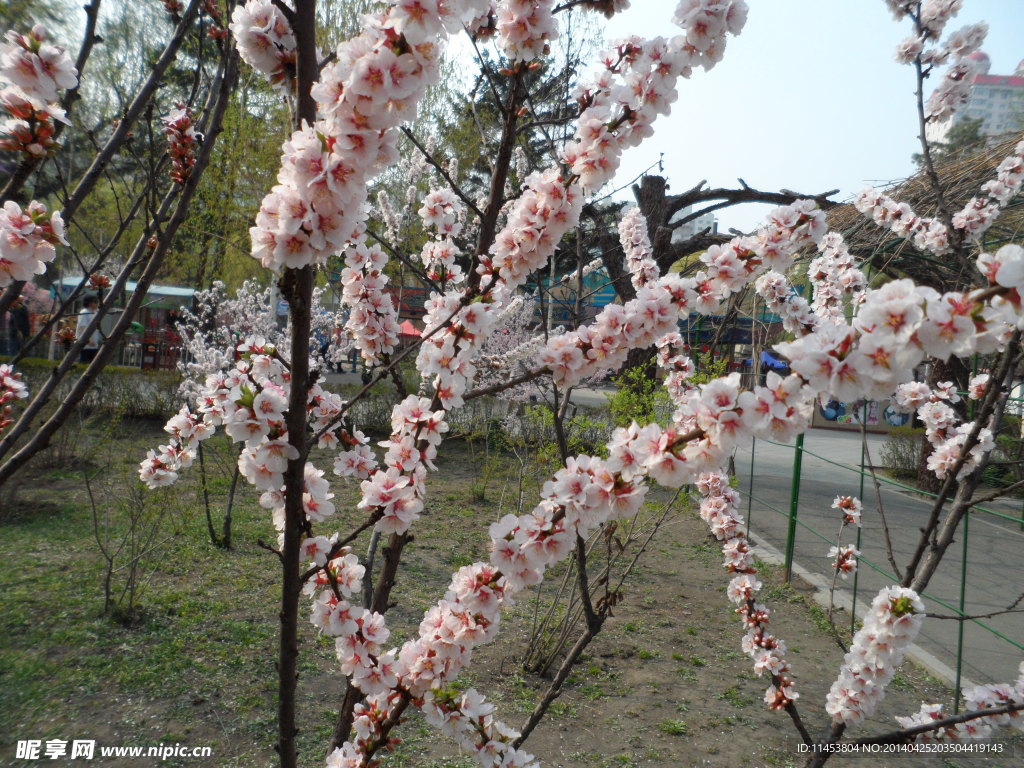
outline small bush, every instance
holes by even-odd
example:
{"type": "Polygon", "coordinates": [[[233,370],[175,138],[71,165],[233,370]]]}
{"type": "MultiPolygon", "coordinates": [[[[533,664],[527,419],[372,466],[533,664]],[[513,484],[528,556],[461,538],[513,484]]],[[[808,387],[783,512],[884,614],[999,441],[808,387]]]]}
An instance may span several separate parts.
{"type": "Polygon", "coordinates": [[[609,408],[615,426],[627,426],[634,421],[642,425],[657,421],[665,425],[670,418],[672,407],[668,394],[663,385],[664,377],[662,372],[652,366],[638,366],[627,370],[613,380],[616,385],[616,392],[609,397],[609,408]]]}
{"type": "Polygon", "coordinates": [[[917,477],[917,472],[924,429],[915,427],[904,426],[892,428],[878,455],[883,466],[889,469],[893,476],[897,478],[911,479],[917,477]]]}

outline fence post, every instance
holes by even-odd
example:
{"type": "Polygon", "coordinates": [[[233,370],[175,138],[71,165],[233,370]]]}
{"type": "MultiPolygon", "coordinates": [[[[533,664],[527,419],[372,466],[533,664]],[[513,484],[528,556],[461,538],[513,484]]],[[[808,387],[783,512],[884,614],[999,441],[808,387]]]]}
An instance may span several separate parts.
{"type": "Polygon", "coordinates": [[[754,480],[755,462],[755,457],[756,437],[751,436],[751,450],[750,473],[748,485],[748,508],[746,526],[746,536],[749,537],[752,517],[752,503],[753,497],[752,493],[754,480]]]}
{"type": "MultiPolygon", "coordinates": [[[[862,439],[860,463],[859,498],[863,507],[866,469],[867,438],[866,425],[868,406],[867,400],[862,400],[861,435],[862,439]]],[[[850,617],[850,630],[851,636],[856,633],[856,609],[858,594],[860,569],[859,565],[854,571],[850,617]]],[[[862,525],[857,525],[855,548],[861,552],[862,536],[862,525]]],[[[880,505],[881,501],[879,493],[878,504],[880,505]]]]}
{"type": "MultiPolygon", "coordinates": [[[[960,594],[959,595],[959,612],[962,618],[965,614],[965,588],[967,575],[968,541],[970,511],[969,509],[963,518],[963,537],[960,594]]],[[[958,714],[961,689],[961,684],[965,621],[959,620],[958,625],[957,655],[956,662],[956,676],[953,708],[954,714],[958,714]]]]}
{"type": "Polygon", "coordinates": [[[785,581],[787,585],[791,581],[795,542],[798,509],[804,436],[801,432],[795,442],[795,452],[792,477],[790,507],[785,556],[784,570],[785,574],[785,581]]]}

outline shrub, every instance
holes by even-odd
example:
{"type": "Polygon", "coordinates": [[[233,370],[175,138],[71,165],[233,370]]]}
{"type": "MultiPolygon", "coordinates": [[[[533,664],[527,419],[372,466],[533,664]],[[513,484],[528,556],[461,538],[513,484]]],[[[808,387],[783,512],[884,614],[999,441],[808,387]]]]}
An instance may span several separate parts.
{"type": "MultiPolygon", "coordinates": [[[[81,404],[82,414],[115,415],[119,417],[166,419],[167,413],[177,411],[179,404],[177,392],[182,376],[176,371],[144,371],[137,368],[118,366],[106,366],[99,375],[96,386],[89,388],[81,404]]],[[[22,374],[31,398],[45,382],[59,362],[40,358],[25,358],[18,362],[17,371],[22,374]]],[[[58,387],[50,402],[60,402],[64,400],[76,381],[66,378],[58,387]]],[[[85,364],[76,364],[76,369],[84,372],[85,364]]],[[[8,358],[0,357],[0,362],[8,358]]]]}
{"type": "Polygon", "coordinates": [[[627,426],[634,421],[641,424],[646,424],[656,420],[659,414],[671,410],[667,393],[662,385],[664,376],[656,369],[651,366],[642,365],[627,369],[613,380],[616,385],[616,392],[609,397],[609,407],[615,426],[627,426]]]}
{"type": "Polygon", "coordinates": [[[884,467],[888,468],[894,477],[907,479],[916,477],[924,432],[922,428],[906,426],[892,428],[880,452],[880,459],[884,467]]]}

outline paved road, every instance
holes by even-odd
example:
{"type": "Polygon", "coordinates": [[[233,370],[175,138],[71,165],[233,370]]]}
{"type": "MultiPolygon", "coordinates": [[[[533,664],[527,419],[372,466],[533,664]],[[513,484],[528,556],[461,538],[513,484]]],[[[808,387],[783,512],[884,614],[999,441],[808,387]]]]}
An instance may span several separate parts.
{"type": "MultiPolygon", "coordinates": [[[[1003,609],[1024,591],[1024,534],[1020,524],[975,511],[969,518],[965,612],[974,615],[1003,609]]],[[[861,435],[830,430],[812,430],[806,434],[799,500],[798,521],[834,540],[839,524],[838,513],[830,508],[835,495],[860,495],[861,435]],[[838,467],[812,454],[844,464],[856,471],[838,467]]],[[[795,448],[758,441],[754,442],[753,499],[743,501],[744,515],[748,511],[753,533],[782,551],[785,543],[795,448]],[[786,513],[772,511],[768,505],[786,513]]],[[[972,622],[965,622],[963,676],[976,683],[1013,681],[1024,652],[972,622]]],[[[902,567],[909,561],[918,533],[931,508],[930,501],[883,484],[880,501],[892,535],[896,564],[902,567]]],[[[963,544],[959,535],[932,581],[925,600],[930,613],[952,614],[936,601],[959,607],[963,544]]],[[[892,570],[886,556],[878,501],[869,477],[865,480],[863,525],[860,549],[864,558],[887,571],[892,570]]],[[[960,622],[933,619],[926,621],[917,644],[954,669],[960,622]]],[[[831,567],[827,554],[830,544],[799,524],[795,544],[795,560],[809,570],[830,577],[831,567]]],[[[894,582],[862,563],[858,585],[858,605],[864,607],[881,587],[894,582]]],[[[983,620],[987,625],[1019,644],[1024,644],[1024,612],[983,620]]],[[[752,445],[749,441],[739,447],[735,459],[740,491],[746,496],[750,487],[752,445]]],[[[1020,502],[992,505],[995,510],[1015,517],[1021,514],[1020,502]]],[[[876,463],[884,436],[868,435],[869,453],[876,463]]],[[[854,543],[849,527],[844,533],[844,543],[854,543]]],[[[850,588],[852,579],[843,585],[850,588]]]]}

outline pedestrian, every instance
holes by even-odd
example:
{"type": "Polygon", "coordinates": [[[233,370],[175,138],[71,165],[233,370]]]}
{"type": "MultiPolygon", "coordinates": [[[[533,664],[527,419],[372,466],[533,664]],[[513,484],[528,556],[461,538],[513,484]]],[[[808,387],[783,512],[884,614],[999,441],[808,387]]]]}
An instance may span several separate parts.
{"type": "Polygon", "coordinates": [[[11,309],[9,323],[9,354],[14,355],[19,354],[30,336],[30,320],[28,310],[23,299],[19,299],[11,309]]]}
{"type": "MultiPolygon", "coordinates": [[[[99,304],[98,298],[93,294],[89,294],[84,298],[83,305],[78,315],[76,333],[80,340],[96,315],[99,304]]],[[[80,355],[80,363],[90,363],[95,358],[98,351],[101,335],[98,327],[88,339],[80,355]]]]}

